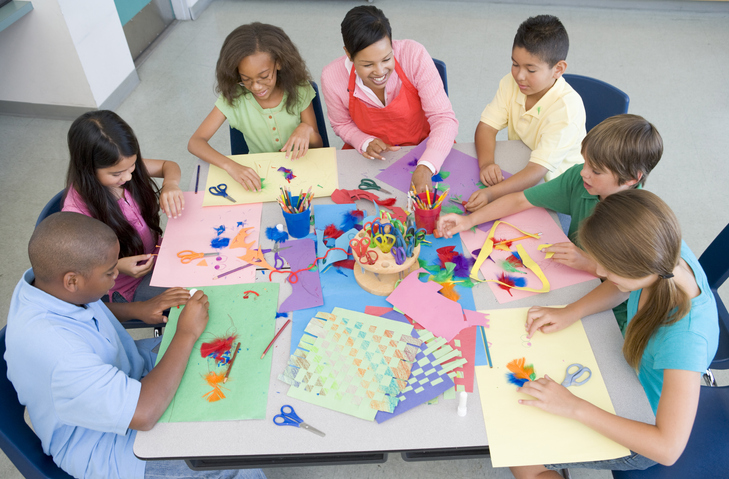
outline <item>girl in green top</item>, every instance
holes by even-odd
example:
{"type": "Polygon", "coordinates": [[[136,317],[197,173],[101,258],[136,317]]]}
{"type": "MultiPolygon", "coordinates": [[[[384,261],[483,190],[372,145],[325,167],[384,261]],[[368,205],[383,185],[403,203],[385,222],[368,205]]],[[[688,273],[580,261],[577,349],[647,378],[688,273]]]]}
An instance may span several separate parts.
{"type": "Polygon", "coordinates": [[[243,132],[251,153],[285,151],[287,156],[296,159],[306,154],[309,147],[321,147],[323,143],[319,134],[312,102],[315,95],[307,68],[296,47],[281,28],[257,22],[235,28],[224,41],[216,67],[217,91],[220,95],[213,109],[189,140],[188,149],[194,155],[225,170],[232,178],[249,190],[261,190],[261,181],[256,172],[231,160],[217,151],[208,144],[209,140],[227,119],[231,127],[243,132]]]}

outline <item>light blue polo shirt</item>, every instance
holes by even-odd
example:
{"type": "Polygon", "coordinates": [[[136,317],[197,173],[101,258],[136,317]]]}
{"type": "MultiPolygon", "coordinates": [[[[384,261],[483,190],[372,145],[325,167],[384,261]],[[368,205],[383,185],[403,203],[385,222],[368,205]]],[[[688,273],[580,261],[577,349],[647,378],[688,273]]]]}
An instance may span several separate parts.
{"type": "MultiPolygon", "coordinates": [[[[697,284],[701,291],[700,295],[692,299],[690,312],[677,322],[659,328],[649,340],[642,356],[639,371],[639,379],[646,393],[655,415],[657,409],[663,383],[663,370],[668,369],[695,371],[703,373],[708,367],[717,352],[719,334],[718,317],[715,299],[710,289],[706,276],[697,259],[687,245],[682,240],[681,257],[693,271],[697,284]]],[[[628,325],[636,314],[642,289],[631,292],[628,301],[628,325]]]]}
{"type": "Polygon", "coordinates": [[[8,365],[8,376],[17,391],[20,402],[26,406],[36,433],[42,442],[44,452],[52,456],[56,464],[75,477],[144,478],[145,463],[134,456],[132,448],[137,431],[127,429],[135,412],[141,389],[140,380],[153,366],[141,356],[133,340],[104,304],[99,301],[81,307],[68,303],[48,294],[33,286],[34,275],[30,268],[15,287],[7,322],[5,359],[8,365]]]}

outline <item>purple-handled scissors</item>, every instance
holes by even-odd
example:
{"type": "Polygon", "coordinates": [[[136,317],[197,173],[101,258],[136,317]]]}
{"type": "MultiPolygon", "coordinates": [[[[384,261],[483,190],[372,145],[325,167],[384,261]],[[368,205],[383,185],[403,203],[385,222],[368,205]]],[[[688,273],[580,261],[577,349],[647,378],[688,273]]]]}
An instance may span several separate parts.
{"type": "Polygon", "coordinates": [[[325,434],[322,432],[306,423],[298,416],[290,405],[285,405],[281,407],[281,414],[275,415],[273,418],[273,422],[278,426],[293,426],[303,428],[324,438],[325,434]]]}

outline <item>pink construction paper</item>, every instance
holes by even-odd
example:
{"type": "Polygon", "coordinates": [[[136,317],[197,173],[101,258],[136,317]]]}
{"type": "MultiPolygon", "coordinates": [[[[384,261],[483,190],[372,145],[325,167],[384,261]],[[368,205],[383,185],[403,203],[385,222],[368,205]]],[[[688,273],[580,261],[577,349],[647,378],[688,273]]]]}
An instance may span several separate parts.
{"type": "MultiPolygon", "coordinates": [[[[545,254],[536,248],[541,244],[552,244],[570,241],[559,226],[544,208],[531,208],[522,212],[502,218],[501,220],[512,224],[529,233],[543,233],[539,239],[528,239],[519,241],[511,246],[511,251],[516,251],[516,244],[522,245],[528,254],[541,268],[550,283],[550,291],[593,279],[596,277],[584,271],[576,270],[552,260],[545,259],[545,254]]],[[[532,296],[538,293],[513,289],[507,290],[502,289],[495,283],[489,282],[489,286],[500,304],[532,296]]],[[[489,233],[478,229],[474,232],[461,232],[461,238],[466,249],[472,253],[482,247],[489,233]]],[[[487,259],[481,267],[480,272],[484,279],[496,279],[504,270],[495,262],[487,259]]],[[[524,236],[521,232],[505,224],[500,224],[495,233],[495,239],[508,239],[524,236]]],[[[526,271],[527,286],[537,289],[541,288],[541,281],[530,271],[523,267],[518,269],[526,271]]],[[[498,261],[509,256],[507,252],[494,249],[491,257],[498,261]]],[[[514,272],[508,274],[518,276],[514,272]]]]}
{"type": "MultiPolygon", "coordinates": [[[[475,354],[477,339],[477,330],[478,326],[474,325],[462,330],[449,344],[452,348],[457,349],[461,352],[462,357],[468,361],[460,368],[455,371],[461,371],[463,377],[456,377],[453,379],[456,386],[463,385],[466,392],[472,393],[474,388],[475,368],[475,354]],[[456,341],[460,341],[460,346],[456,346],[456,341]]],[[[452,360],[457,360],[457,357],[452,360]]]]}
{"type": "MultiPolygon", "coordinates": [[[[321,284],[318,271],[302,271],[296,274],[298,279],[291,282],[291,275],[288,276],[292,289],[292,294],[279,306],[279,312],[289,312],[323,305],[323,298],[321,284]]],[[[306,238],[299,240],[292,240],[282,243],[279,255],[287,261],[292,271],[297,271],[313,264],[316,258],[315,243],[312,239],[306,238]]]]}
{"type": "Polygon", "coordinates": [[[241,229],[247,227],[253,227],[247,241],[257,245],[261,218],[262,204],[252,204],[229,206],[202,207],[203,193],[184,192],[185,206],[182,216],[168,220],[150,284],[154,286],[169,287],[179,286],[184,287],[224,285],[250,283],[255,281],[255,265],[216,280],[212,278],[229,270],[247,264],[237,257],[245,255],[245,248],[211,247],[211,241],[228,239],[231,243],[241,229]],[[218,255],[196,259],[184,265],[176,254],[184,249],[200,253],[217,252],[218,255]],[[208,266],[200,266],[203,260],[208,266]]]}
{"type": "Polygon", "coordinates": [[[443,287],[434,281],[421,282],[417,276],[421,273],[428,273],[421,268],[408,275],[386,299],[398,309],[436,336],[443,337],[449,342],[457,336],[461,330],[474,325],[484,325],[488,322],[484,315],[477,313],[466,316],[460,304],[437,293],[443,287]]]}

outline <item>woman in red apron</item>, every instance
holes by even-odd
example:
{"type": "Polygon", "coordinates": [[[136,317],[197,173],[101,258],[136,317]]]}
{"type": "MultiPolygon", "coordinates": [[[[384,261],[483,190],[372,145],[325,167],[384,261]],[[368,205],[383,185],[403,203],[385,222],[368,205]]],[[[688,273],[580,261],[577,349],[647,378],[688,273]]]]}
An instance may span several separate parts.
{"type": "Polygon", "coordinates": [[[433,61],[423,46],[411,40],[392,40],[389,22],[382,12],[374,6],[358,6],[348,12],[342,24],[345,55],[326,67],[322,74],[322,89],[328,109],[328,115],[334,131],[345,143],[344,149],[355,148],[366,158],[384,160],[383,152],[399,150],[400,146],[415,145],[429,138],[424,152],[413,175],[413,183],[419,191],[425,191],[426,185],[430,187],[432,175],[438,172],[455,139],[458,124],[433,61]]]}

